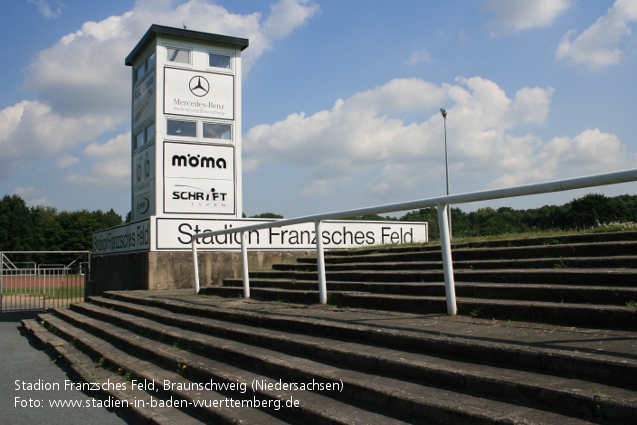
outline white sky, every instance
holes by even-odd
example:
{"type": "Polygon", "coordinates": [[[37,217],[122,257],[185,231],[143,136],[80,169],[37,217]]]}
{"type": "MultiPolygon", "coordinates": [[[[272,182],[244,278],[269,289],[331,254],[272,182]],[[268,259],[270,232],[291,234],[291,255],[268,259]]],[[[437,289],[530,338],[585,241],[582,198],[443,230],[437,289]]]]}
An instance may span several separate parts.
{"type": "MultiPolygon", "coordinates": [[[[13,0],[4,6],[0,22],[2,35],[0,117],[0,195],[17,193],[31,205],[47,205],[66,210],[113,208],[124,217],[130,209],[130,68],[124,65],[125,58],[152,23],[247,38],[251,42],[243,57],[244,212],[249,215],[270,211],[289,217],[437,196],[445,193],[443,121],[438,108],[446,108],[451,192],[455,193],[552,180],[637,167],[636,89],[637,1],[503,0],[433,2],[416,0],[280,0],[271,2],[242,0],[157,0],[90,2],[79,0],[13,0]]],[[[522,208],[565,203],[587,192],[582,191],[489,203],[522,208]]],[[[637,183],[589,190],[610,195],[637,194],[637,183]]],[[[465,211],[484,205],[463,205],[465,211]]]]}

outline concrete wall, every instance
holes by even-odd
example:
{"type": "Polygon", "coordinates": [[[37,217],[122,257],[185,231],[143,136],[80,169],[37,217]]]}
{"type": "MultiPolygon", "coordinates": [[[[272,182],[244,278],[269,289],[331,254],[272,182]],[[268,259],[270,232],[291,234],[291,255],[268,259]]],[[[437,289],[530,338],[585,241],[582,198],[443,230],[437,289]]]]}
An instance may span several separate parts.
{"type": "MultiPolygon", "coordinates": [[[[192,256],[191,252],[144,252],[136,253],[93,256],[91,260],[91,279],[87,288],[87,295],[97,295],[107,290],[132,290],[139,289],[160,290],[194,288],[194,277],[192,256]]],[[[205,252],[199,252],[200,286],[220,286],[225,278],[242,278],[240,252],[205,252]]],[[[250,271],[270,270],[274,263],[295,263],[297,258],[314,255],[314,251],[249,251],[248,258],[250,271]]]]}

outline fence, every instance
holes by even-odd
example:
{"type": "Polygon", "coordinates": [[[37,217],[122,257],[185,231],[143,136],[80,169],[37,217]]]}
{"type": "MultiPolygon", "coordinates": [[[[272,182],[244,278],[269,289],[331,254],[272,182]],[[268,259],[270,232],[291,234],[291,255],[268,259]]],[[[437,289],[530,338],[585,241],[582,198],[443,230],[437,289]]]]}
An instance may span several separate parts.
{"type": "MultiPolygon", "coordinates": [[[[321,221],[327,220],[341,219],[356,216],[387,213],[431,207],[437,207],[440,233],[447,311],[448,315],[455,315],[457,312],[451,248],[451,240],[447,213],[449,205],[563,191],[637,181],[637,168],[622,171],[549,182],[447,196],[384,205],[280,220],[275,222],[225,229],[193,235],[192,244],[195,292],[199,293],[199,272],[197,252],[197,240],[202,238],[231,233],[240,233],[244,298],[250,298],[249,276],[247,252],[247,236],[249,231],[309,222],[315,222],[316,235],[321,235],[321,221]]],[[[327,303],[326,278],[322,238],[316,237],[319,301],[322,305],[327,303]]]]}
{"type": "Polygon", "coordinates": [[[70,303],[84,301],[86,281],[90,273],[90,251],[6,251],[0,253],[0,312],[27,310],[43,310],[59,307],[67,307],[70,303]]]}

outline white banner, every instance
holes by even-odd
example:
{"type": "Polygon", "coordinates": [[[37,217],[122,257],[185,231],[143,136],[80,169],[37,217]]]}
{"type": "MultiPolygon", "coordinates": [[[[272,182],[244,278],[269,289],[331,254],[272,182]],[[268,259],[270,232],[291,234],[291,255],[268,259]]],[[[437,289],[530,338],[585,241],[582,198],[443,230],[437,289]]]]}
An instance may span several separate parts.
{"type": "Polygon", "coordinates": [[[93,233],[93,240],[92,255],[98,255],[120,253],[140,251],[151,251],[151,237],[154,232],[151,228],[151,220],[146,219],[134,223],[130,223],[93,233]]]}
{"type": "MultiPolygon", "coordinates": [[[[364,221],[343,221],[323,221],[322,226],[322,240],[325,248],[346,248],[386,244],[421,243],[428,241],[428,224],[420,222],[364,221]]],[[[223,229],[252,225],[276,220],[239,219],[235,220],[217,220],[173,218],[156,218],[157,236],[155,250],[179,250],[190,249],[194,234],[223,229]]],[[[316,235],[314,222],[252,231],[248,234],[248,248],[254,250],[312,250],[316,248],[316,235]]],[[[240,237],[238,233],[199,238],[197,244],[199,250],[233,250],[240,249],[240,237]]]]}
{"type": "Polygon", "coordinates": [[[235,210],[234,151],[234,146],[224,146],[168,142],[164,142],[164,213],[201,213],[234,214],[235,210]]]}
{"type": "Polygon", "coordinates": [[[234,79],[233,75],[169,68],[164,68],[164,113],[169,114],[233,120],[234,116],[234,79]]]}

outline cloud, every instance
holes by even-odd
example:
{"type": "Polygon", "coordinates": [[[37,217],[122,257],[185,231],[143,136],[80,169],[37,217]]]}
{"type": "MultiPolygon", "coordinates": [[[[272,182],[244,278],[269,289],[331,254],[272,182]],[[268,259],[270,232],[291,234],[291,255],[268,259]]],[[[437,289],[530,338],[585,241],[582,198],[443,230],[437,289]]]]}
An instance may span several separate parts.
{"type": "MultiPolygon", "coordinates": [[[[96,22],[85,22],[80,29],[62,37],[50,47],[37,53],[26,71],[24,87],[39,100],[24,100],[0,111],[0,178],[9,178],[17,167],[28,167],[35,160],[62,155],[66,150],[88,145],[83,154],[89,156],[121,147],[121,143],[112,141],[112,145],[95,143],[105,132],[120,128],[125,128],[130,119],[130,68],[124,66],[124,60],[152,23],[180,27],[186,22],[188,29],[248,38],[251,46],[242,54],[244,76],[257,59],[279,39],[288,35],[318,12],[318,6],[308,0],[282,0],[272,5],[270,15],[264,18],[258,13],[244,15],[231,13],[224,8],[206,0],[190,0],[176,5],[170,0],[138,0],[131,11],[96,22]]],[[[96,178],[82,181],[97,184],[102,180],[115,177],[111,174],[119,170],[114,181],[123,182],[121,166],[114,167],[100,161],[100,172],[96,178]]],[[[46,1],[33,1],[41,10],[54,12],[46,1]]],[[[69,167],[69,157],[62,157],[60,164],[69,167]]],[[[83,177],[78,173],[76,181],[81,181],[83,177]]],[[[112,181],[103,181],[110,186],[112,181]]]]}
{"type": "Polygon", "coordinates": [[[94,142],[88,145],[84,150],[85,154],[92,157],[103,158],[129,158],[131,153],[131,145],[130,132],[121,134],[103,143],[94,142]]]}
{"type": "Polygon", "coordinates": [[[55,9],[45,0],[27,0],[27,2],[37,7],[39,12],[43,15],[45,19],[53,19],[61,16],[62,12],[62,8],[66,6],[65,4],[58,2],[55,9]]]}
{"type": "Polygon", "coordinates": [[[556,18],[569,8],[571,4],[571,0],[536,0],[532,1],[524,0],[486,0],[483,7],[494,14],[493,19],[487,24],[491,29],[491,35],[496,36],[509,33],[515,33],[534,28],[550,26],[556,18]]]}
{"type": "Polygon", "coordinates": [[[36,101],[24,101],[0,111],[0,148],[3,153],[0,159],[0,177],[9,177],[15,168],[19,166],[28,166],[32,161],[58,155],[65,151],[78,145],[81,141],[96,137],[113,126],[114,120],[112,116],[90,113],[79,114],[75,116],[62,115],[54,111],[50,105],[36,101]]]}
{"type": "Polygon", "coordinates": [[[111,160],[98,162],[91,166],[88,172],[80,173],[72,172],[66,175],[65,181],[70,184],[83,185],[87,184],[93,186],[116,190],[122,190],[128,188],[130,184],[130,160],[126,161],[120,160],[111,160]]]}
{"type": "Polygon", "coordinates": [[[60,156],[56,162],[56,165],[60,168],[67,168],[80,161],[78,157],[65,153],[60,156]]]}
{"type": "Polygon", "coordinates": [[[301,190],[301,196],[305,197],[322,196],[326,196],[332,194],[334,190],[338,183],[346,183],[346,179],[322,179],[312,181],[301,190]]]}
{"type": "Polygon", "coordinates": [[[32,186],[27,187],[17,186],[14,189],[14,193],[22,198],[30,196],[37,192],[37,189],[32,186]]]}
{"type": "Polygon", "coordinates": [[[414,65],[419,63],[426,62],[433,60],[430,54],[427,50],[428,49],[423,49],[412,53],[408,59],[407,58],[406,64],[410,65],[414,65]]]}
{"type": "Polygon", "coordinates": [[[269,17],[263,26],[265,35],[272,40],[283,38],[289,34],[298,27],[303,25],[313,16],[318,13],[319,9],[318,4],[314,4],[309,0],[282,0],[277,3],[271,5],[271,12],[269,17]]]}
{"type": "Polygon", "coordinates": [[[68,183],[75,184],[86,184],[115,189],[129,186],[130,182],[130,160],[131,149],[130,132],[116,136],[104,143],[93,142],[86,147],[83,152],[86,156],[94,161],[87,171],[79,172],[72,171],[67,174],[65,179],[68,183]]]}
{"type": "Polygon", "coordinates": [[[21,197],[29,207],[33,207],[43,205],[51,205],[52,203],[46,196],[42,196],[38,198],[32,198],[43,191],[31,186],[26,187],[18,186],[14,188],[13,193],[21,197]]]}
{"type": "Polygon", "coordinates": [[[318,180],[337,180],[354,169],[362,169],[388,158],[398,151],[410,151],[417,148],[413,132],[420,132],[415,124],[405,126],[401,119],[392,117],[411,111],[421,111],[439,104],[446,99],[444,90],[428,82],[417,79],[395,79],[382,86],[356,94],[347,100],[337,100],[331,110],[320,111],[310,116],[300,113],[292,114],[285,119],[271,125],[267,124],[258,125],[249,130],[244,138],[244,147],[250,171],[266,163],[280,161],[307,166],[318,180]]]}
{"type": "Polygon", "coordinates": [[[406,199],[423,192],[423,188],[438,185],[444,189],[444,146],[443,121],[437,108],[444,106],[448,113],[447,120],[449,160],[452,184],[461,180],[465,190],[473,185],[499,187],[591,173],[629,168],[637,157],[615,136],[596,129],[584,131],[576,137],[555,138],[547,142],[527,130],[530,126],[543,126],[549,114],[553,88],[522,87],[511,97],[494,82],[480,77],[457,78],[456,84],[436,85],[420,79],[396,79],[373,89],[357,93],[345,100],[338,99],[331,109],[322,110],[312,114],[296,113],[279,122],[254,126],[244,137],[245,172],[253,172],[264,166],[303,166],[312,181],[299,190],[302,196],[330,196],[335,192],[346,190],[343,186],[367,181],[366,191],[380,198],[406,199]],[[427,117],[424,121],[408,122],[402,116],[414,112],[427,117]]]}
{"type": "Polygon", "coordinates": [[[586,175],[614,171],[631,168],[637,158],[637,154],[628,151],[626,147],[615,135],[602,132],[598,129],[588,129],[574,137],[555,137],[547,143],[540,143],[534,152],[523,160],[513,162],[506,167],[504,174],[493,182],[492,186],[497,187],[516,185],[527,182],[544,181],[566,176],[586,175]]]}
{"type": "Polygon", "coordinates": [[[577,65],[582,65],[591,70],[600,70],[620,63],[626,54],[619,45],[624,40],[634,40],[633,29],[637,20],[637,2],[630,0],[617,0],[609,10],[592,25],[574,39],[571,38],[576,34],[576,30],[570,30],[563,37],[556,51],[556,59],[565,60],[577,65]]]}

